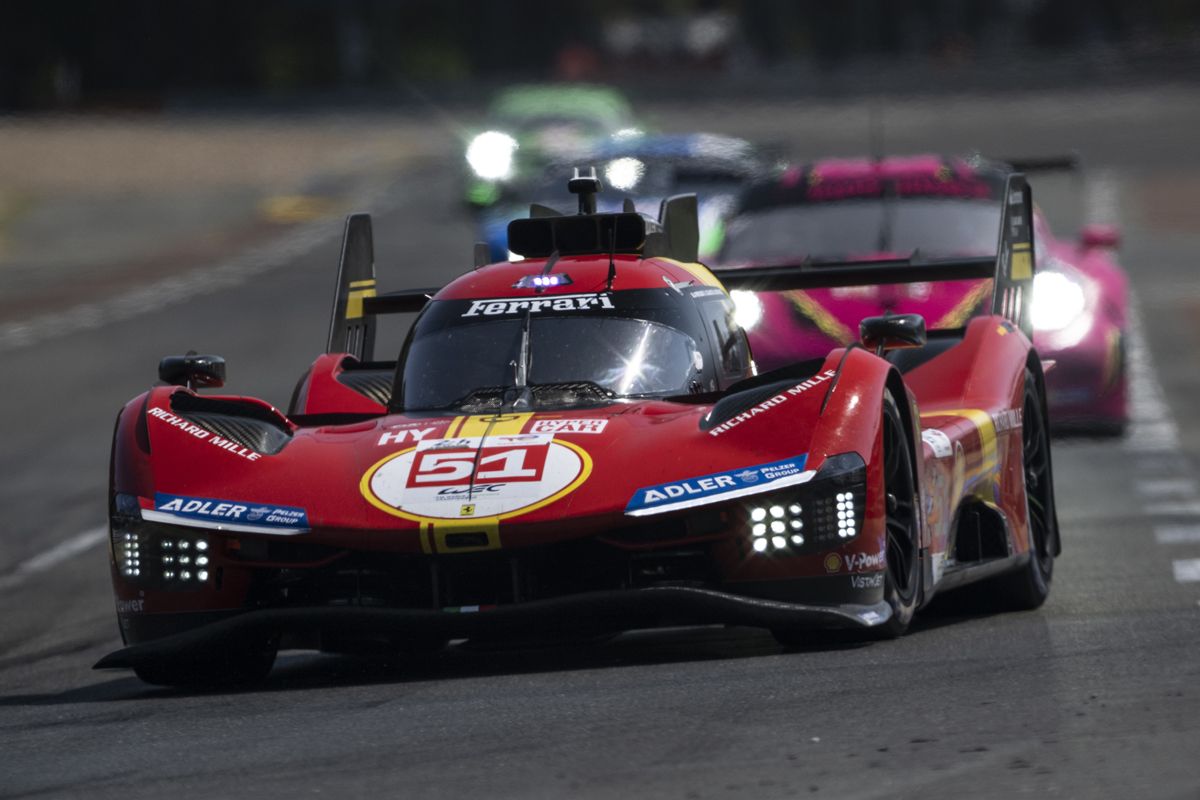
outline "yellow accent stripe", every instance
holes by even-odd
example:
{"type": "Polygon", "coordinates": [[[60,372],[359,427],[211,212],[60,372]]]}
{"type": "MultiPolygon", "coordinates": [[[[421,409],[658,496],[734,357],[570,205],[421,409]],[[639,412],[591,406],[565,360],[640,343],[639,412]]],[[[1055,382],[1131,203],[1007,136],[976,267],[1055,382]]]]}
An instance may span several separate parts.
{"type": "Polygon", "coordinates": [[[858,340],[857,336],[847,327],[804,291],[799,289],[783,293],[800,311],[814,323],[823,334],[841,344],[845,345],[858,340]]]}
{"type": "Polygon", "coordinates": [[[985,470],[995,466],[997,458],[996,433],[993,419],[990,413],[982,409],[951,409],[925,412],[920,413],[922,419],[933,417],[953,416],[968,419],[976,428],[980,437],[982,462],[981,469],[985,470]]]}
{"type": "Polygon", "coordinates": [[[1013,249],[1016,251],[1026,251],[1031,249],[1030,243],[1024,242],[1020,242],[1013,245],[1013,249]]]}
{"type": "Polygon", "coordinates": [[[957,305],[935,323],[932,329],[955,329],[963,326],[974,310],[985,297],[991,294],[993,281],[989,279],[984,279],[961,299],[957,305]]]}
{"type": "Polygon", "coordinates": [[[499,526],[500,518],[496,516],[471,519],[453,520],[436,520],[429,523],[429,530],[431,531],[434,551],[440,553],[450,552],[461,553],[500,549],[501,543],[499,526]],[[447,543],[448,536],[457,533],[483,533],[487,541],[482,545],[449,547],[447,543]]]}
{"type": "Polygon", "coordinates": [[[703,285],[711,286],[724,289],[724,287],[718,278],[706,267],[703,264],[683,262],[673,259],[660,256],[655,256],[654,260],[675,266],[687,272],[703,285]]]}
{"type": "Polygon", "coordinates": [[[347,298],[346,319],[348,320],[361,318],[363,315],[363,298],[376,297],[376,289],[368,289],[354,290],[349,293],[347,298]]]}
{"type": "Polygon", "coordinates": [[[1121,334],[1117,328],[1111,328],[1106,335],[1106,349],[1103,371],[1102,384],[1109,389],[1114,385],[1119,374],[1121,334]]]}
{"type": "Polygon", "coordinates": [[[349,288],[360,288],[373,287],[377,284],[375,279],[366,279],[362,280],[349,282],[349,288]]]}
{"type": "Polygon", "coordinates": [[[481,437],[487,435],[513,435],[520,434],[533,415],[531,412],[518,414],[495,414],[470,416],[465,418],[455,436],[460,437],[481,437]]]}
{"type": "Polygon", "coordinates": [[[1010,275],[1013,280],[1027,280],[1032,278],[1032,259],[1031,254],[1028,250],[1021,252],[1013,252],[1010,256],[1010,275]]]}
{"type": "Polygon", "coordinates": [[[467,418],[463,416],[459,416],[454,418],[448,427],[446,433],[444,434],[444,438],[456,438],[457,436],[458,429],[467,418]]]}

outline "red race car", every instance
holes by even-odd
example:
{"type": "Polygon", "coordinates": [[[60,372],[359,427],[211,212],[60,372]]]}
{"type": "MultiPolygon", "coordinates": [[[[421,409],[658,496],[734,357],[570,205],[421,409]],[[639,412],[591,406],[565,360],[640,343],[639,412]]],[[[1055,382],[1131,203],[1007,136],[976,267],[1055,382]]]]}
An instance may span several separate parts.
{"type": "Polygon", "coordinates": [[[111,470],[111,569],[124,648],[96,666],[133,668],[143,680],[158,684],[227,683],[264,677],[281,645],[329,650],[430,648],[452,640],[587,635],[668,624],[728,624],[766,627],[787,644],[817,627],[898,637],[936,592],[977,581],[1009,608],[1036,608],[1047,595],[1058,545],[1042,366],[1031,344],[1027,302],[1034,272],[1028,187],[1014,174],[995,218],[999,258],[764,267],[715,274],[697,263],[696,196],[668,198],[655,221],[633,212],[595,214],[595,176],[571,180],[581,213],[562,217],[542,208],[509,226],[509,248],[525,260],[478,266],[442,288],[376,295],[369,216],[355,214],[347,222],[330,344],[299,383],[287,414],[256,398],[203,393],[225,381],[219,356],[173,356],[160,363],[161,384],[129,402],[116,421],[111,470]],[[990,277],[996,281],[992,313],[955,332],[927,335],[919,315],[899,314],[862,320],[862,342],[758,375],[725,285],[760,290],[990,277]],[[373,340],[379,316],[420,310],[397,361],[374,361],[373,340]]]}

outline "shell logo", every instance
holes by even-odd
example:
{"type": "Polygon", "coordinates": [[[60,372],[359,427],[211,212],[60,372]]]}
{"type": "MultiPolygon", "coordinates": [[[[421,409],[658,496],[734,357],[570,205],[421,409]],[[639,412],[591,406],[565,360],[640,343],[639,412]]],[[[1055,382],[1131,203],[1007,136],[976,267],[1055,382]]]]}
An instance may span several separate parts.
{"type": "Polygon", "coordinates": [[[834,573],[840,571],[841,565],[841,557],[835,553],[829,553],[824,559],[823,563],[827,572],[834,573]]]}

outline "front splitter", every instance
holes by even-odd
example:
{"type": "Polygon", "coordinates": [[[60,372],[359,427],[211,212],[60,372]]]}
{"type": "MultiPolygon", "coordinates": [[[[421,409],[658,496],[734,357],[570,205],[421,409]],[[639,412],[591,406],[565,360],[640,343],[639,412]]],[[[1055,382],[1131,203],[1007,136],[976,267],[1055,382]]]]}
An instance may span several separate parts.
{"type": "Polygon", "coordinates": [[[760,599],[705,589],[678,587],[659,587],[642,589],[595,592],[503,606],[475,612],[371,608],[358,606],[275,608],[249,611],[179,633],[123,648],[102,658],[93,668],[132,668],[140,663],[210,652],[213,647],[230,646],[264,635],[332,630],[342,634],[386,634],[418,638],[523,638],[575,631],[612,632],[670,625],[701,625],[718,624],[773,628],[870,628],[886,623],[891,609],[885,602],[869,605],[815,606],[760,599]]]}

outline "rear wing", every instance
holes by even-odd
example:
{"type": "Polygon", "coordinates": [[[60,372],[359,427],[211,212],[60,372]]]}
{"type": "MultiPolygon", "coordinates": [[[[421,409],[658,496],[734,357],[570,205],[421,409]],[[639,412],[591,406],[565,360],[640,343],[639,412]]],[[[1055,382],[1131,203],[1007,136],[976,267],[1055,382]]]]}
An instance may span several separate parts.
{"type": "Polygon", "coordinates": [[[1077,153],[1070,153],[1062,155],[1045,156],[1021,158],[1003,158],[997,159],[1008,165],[1016,172],[1027,175],[1036,173],[1057,172],[1068,172],[1077,173],[1082,172],[1083,165],[1081,156],[1077,153]]]}
{"type": "Polygon", "coordinates": [[[712,269],[713,273],[728,290],[777,291],[817,288],[994,278],[992,312],[1005,317],[1032,339],[1032,326],[1029,309],[1033,276],[1035,269],[1031,190],[1023,174],[1015,173],[1007,177],[1001,208],[996,256],[950,259],[925,259],[915,254],[910,258],[879,261],[814,261],[758,267],[712,269]]]}

